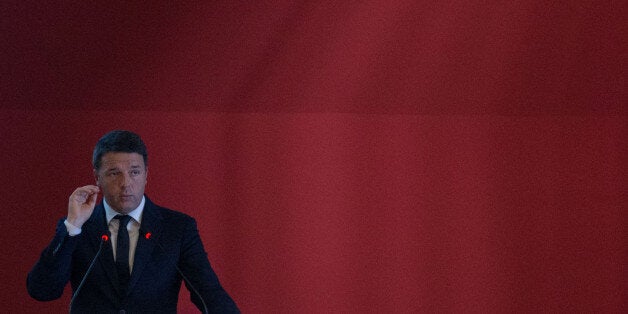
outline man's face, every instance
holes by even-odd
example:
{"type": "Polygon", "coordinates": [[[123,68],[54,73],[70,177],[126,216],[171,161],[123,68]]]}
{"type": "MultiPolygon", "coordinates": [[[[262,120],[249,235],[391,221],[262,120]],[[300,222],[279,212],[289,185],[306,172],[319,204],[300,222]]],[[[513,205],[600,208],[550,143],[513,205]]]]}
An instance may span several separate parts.
{"type": "Polygon", "coordinates": [[[110,152],[105,154],[101,158],[101,165],[99,170],[94,170],[97,185],[99,186],[107,202],[113,209],[122,214],[127,214],[134,209],[139,206],[143,196],[145,187],[147,180],[147,172],[142,155],[136,153],[110,152]]]}

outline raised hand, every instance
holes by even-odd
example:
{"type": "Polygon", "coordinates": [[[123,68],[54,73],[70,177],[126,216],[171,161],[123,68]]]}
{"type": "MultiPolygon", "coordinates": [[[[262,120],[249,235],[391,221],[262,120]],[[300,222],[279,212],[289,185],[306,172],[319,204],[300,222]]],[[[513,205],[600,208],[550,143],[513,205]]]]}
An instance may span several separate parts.
{"type": "Polygon", "coordinates": [[[76,189],[69,197],[68,212],[67,218],[68,222],[77,227],[80,228],[91,215],[95,206],[98,194],[100,190],[98,186],[92,185],[87,185],[76,189]]]}

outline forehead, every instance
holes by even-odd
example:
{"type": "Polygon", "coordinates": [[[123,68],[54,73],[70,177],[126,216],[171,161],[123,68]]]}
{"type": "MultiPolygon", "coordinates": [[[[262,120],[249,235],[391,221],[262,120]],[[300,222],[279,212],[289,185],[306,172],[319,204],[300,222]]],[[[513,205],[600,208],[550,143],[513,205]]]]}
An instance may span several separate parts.
{"type": "Polygon", "coordinates": [[[144,167],[144,161],[142,155],[136,153],[114,152],[110,152],[105,154],[101,157],[101,164],[104,168],[125,167],[144,167]]]}

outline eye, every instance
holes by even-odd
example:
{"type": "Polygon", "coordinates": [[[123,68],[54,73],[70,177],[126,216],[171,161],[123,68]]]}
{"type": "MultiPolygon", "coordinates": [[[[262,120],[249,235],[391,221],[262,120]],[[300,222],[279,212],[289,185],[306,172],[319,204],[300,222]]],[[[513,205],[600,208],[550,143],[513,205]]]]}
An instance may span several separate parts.
{"type": "Polygon", "coordinates": [[[110,172],[106,175],[109,177],[115,177],[119,175],[121,173],[117,171],[112,171],[114,172],[110,172]]]}
{"type": "Polygon", "coordinates": [[[141,175],[139,174],[142,173],[138,170],[133,170],[129,173],[133,176],[141,175]]]}

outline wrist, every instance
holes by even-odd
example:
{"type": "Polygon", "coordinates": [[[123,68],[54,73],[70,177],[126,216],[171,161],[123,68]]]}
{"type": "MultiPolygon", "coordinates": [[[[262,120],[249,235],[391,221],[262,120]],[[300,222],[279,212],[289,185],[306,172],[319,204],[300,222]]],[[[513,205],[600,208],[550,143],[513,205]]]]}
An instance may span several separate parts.
{"type": "Polygon", "coordinates": [[[69,235],[71,236],[75,236],[81,233],[82,230],[80,226],[77,227],[74,223],[70,222],[67,218],[64,222],[64,224],[69,235]]]}

